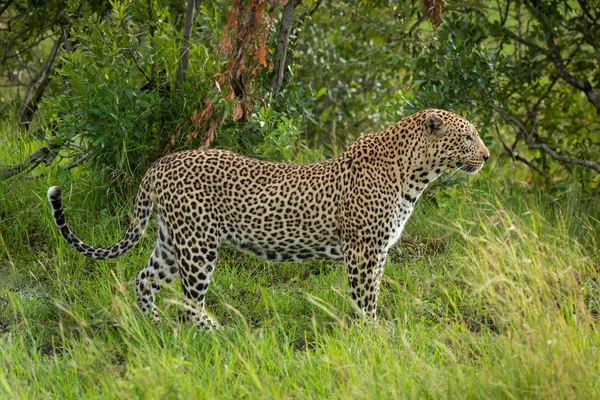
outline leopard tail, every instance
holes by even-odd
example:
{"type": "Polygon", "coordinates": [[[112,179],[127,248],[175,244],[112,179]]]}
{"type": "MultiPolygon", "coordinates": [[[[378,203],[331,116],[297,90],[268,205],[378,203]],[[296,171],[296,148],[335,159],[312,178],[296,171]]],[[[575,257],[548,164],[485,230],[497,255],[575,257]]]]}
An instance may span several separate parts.
{"type": "Polygon", "coordinates": [[[54,221],[61,234],[69,245],[81,254],[93,259],[109,259],[118,257],[126,253],[135,246],[143,234],[145,228],[151,216],[154,203],[152,200],[151,191],[146,178],[141,184],[135,199],[134,212],[134,216],[124,236],[115,244],[109,247],[103,248],[97,248],[89,245],[80,240],[73,232],[66,222],[62,205],[61,192],[60,187],[56,186],[50,187],[47,193],[47,197],[51,207],[54,221]]]}

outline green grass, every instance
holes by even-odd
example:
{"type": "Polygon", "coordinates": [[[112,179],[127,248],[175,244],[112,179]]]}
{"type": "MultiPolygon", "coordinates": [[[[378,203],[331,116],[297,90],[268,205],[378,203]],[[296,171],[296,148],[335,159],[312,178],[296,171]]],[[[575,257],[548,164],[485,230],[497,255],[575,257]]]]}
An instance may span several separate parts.
{"type": "MultiPolygon", "coordinates": [[[[353,320],[342,265],[329,263],[273,264],[224,248],[208,296],[208,309],[227,330],[206,334],[183,322],[178,283],[162,291],[159,300],[164,320],[156,326],[135,307],[133,280],[150,255],[156,228],[153,224],[139,246],[118,261],[91,261],[69,249],[54,229],[45,199],[46,187],[57,183],[52,172],[40,167],[41,177],[0,182],[0,398],[426,398],[598,398],[600,394],[599,322],[600,298],[600,253],[598,249],[600,205],[594,196],[576,191],[572,186],[538,189],[502,177],[498,169],[490,168],[442,196],[439,209],[422,200],[405,233],[405,241],[391,253],[380,298],[377,324],[353,320]]],[[[130,208],[109,185],[95,182],[82,172],[76,172],[71,185],[64,186],[66,214],[76,233],[90,244],[101,245],[113,244],[126,228],[130,208]]]]}

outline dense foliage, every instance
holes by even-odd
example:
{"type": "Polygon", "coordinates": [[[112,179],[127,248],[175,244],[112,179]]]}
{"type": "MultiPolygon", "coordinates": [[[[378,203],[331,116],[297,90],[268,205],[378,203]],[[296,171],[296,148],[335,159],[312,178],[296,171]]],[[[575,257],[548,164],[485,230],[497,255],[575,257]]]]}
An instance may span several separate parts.
{"type": "Polygon", "coordinates": [[[0,70],[9,88],[3,91],[4,116],[10,115],[18,106],[20,123],[58,148],[59,153],[75,160],[83,157],[112,180],[133,180],[158,156],[182,147],[223,146],[258,157],[284,160],[309,161],[323,156],[302,150],[307,143],[312,148],[324,146],[325,155],[337,154],[359,134],[379,129],[420,108],[437,107],[455,110],[475,121],[503,165],[520,162],[515,170],[522,179],[569,181],[575,179],[589,188],[598,186],[600,148],[598,114],[600,110],[598,40],[600,33],[598,9],[591,1],[482,2],[475,0],[451,3],[444,7],[442,23],[436,28],[422,16],[428,2],[352,1],[339,2],[250,0],[233,2],[207,1],[196,4],[191,32],[187,80],[182,84],[175,82],[181,56],[179,47],[185,14],[184,2],[150,1],[79,2],[74,0],[51,3],[14,0],[1,10],[3,25],[0,70]],[[280,55],[280,32],[284,27],[283,11],[293,5],[288,50],[280,55]],[[272,87],[281,57],[284,61],[281,86],[272,87]],[[55,46],[59,55],[50,57],[55,46]]]}

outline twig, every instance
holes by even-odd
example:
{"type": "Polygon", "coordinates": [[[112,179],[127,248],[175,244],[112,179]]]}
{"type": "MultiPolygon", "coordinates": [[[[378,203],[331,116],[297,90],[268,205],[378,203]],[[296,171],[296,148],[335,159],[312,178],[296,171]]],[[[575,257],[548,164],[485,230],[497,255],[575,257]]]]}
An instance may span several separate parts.
{"type": "Polygon", "coordinates": [[[498,13],[499,13],[501,17],[500,20],[500,24],[503,28],[507,20],[510,7],[510,0],[506,2],[506,9],[503,11],[499,1],[497,0],[496,3],[498,9],[498,13]]]}
{"type": "Polygon", "coordinates": [[[38,45],[45,40],[54,34],[47,35],[43,35],[38,39],[29,45],[21,49],[10,55],[9,54],[15,41],[22,35],[28,33],[28,31],[24,31],[18,33],[11,41],[8,45],[4,46],[6,50],[0,60],[0,65],[3,65],[5,61],[21,56],[28,51],[38,45]]]}
{"type": "Polygon", "coordinates": [[[548,55],[549,51],[549,50],[538,45],[530,41],[526,40],[512,32],[508,29],[504,27],[502,29],[505,35],[514,40],[543,54],[548,55]]]}
{"type": "Polygon", "coordinates": [[[422,23],[426,21],[428,17],[427,14],[425,14],[419,18],[412,26],[409,30],[406,36],[410,37],[412,34],[422,23]]]}
{"type": "MultiPolygon", "coordinates": [[[[317,0],[311,10],[303,12],[298,18],[296,24],[292,26],[288,48],[289,60],[288,64],[292,64],[292,55],[295,48],[298,43],[299,39],[299,35],[296,33],[299,28],[303,26],[305,20],[313,15],[321,4],[323,0],[317,0]]],[[[300,3],[300,0],[297,5],[297,7],[300,3]]]]}
{"type": "Polygon", "coordinates": [[[514,161],[518,161],[523,163],[536,172],[543,175],[543,171],[538,167],[533,164],[528,160],[524,158],[519,155],[509,146],[505,143],[499,131],[497,123],[495,127],[496,129],[498,137],[505,150],[508,154],[514,161]]]}
{"type": "Polygon", "coordinates": [[[321,4],[323,0],[317,0],[314,5],[312,9],[301,14],[298,19],[298,25],[294,28],[296,28],[302,25],[304,21],[307,17],[312,17],[312,16],[316,11],[321,4]]]}
{"type": "Polygon", "coordinates": [[[556,160],[563,163],[580,165],[600,173],[600,164],[587,160],[560,155],[553,149],[544,143],[538,143],[531,140],[531,136],[533,136],[534,132],[530,132],[520,120],[513,116],[506,113],[502,108],[492,105],[492,106],[502,117],[506,121],[510,121],[517,127],[520,132],[522,137],[529,148],[540,150],[549,155],[556,160]]]}
{"type": "Polygon", "coordinates": [[[136,68],[146,79],[148,83],[152,82],[151,78],[145,73],[144,69],[140,66],[138,61],[134,53],[132,52],[131,48],[127,47],[126,49],[128,52],[130,56],[133,61],[136,68]]]}
{"type": "Polygon", "coordinates": [[[84,154],[76,160],[63,167],[64,170],[69,170],[76,167],[82,163],[89,158],[90,154],[84,154]]]}

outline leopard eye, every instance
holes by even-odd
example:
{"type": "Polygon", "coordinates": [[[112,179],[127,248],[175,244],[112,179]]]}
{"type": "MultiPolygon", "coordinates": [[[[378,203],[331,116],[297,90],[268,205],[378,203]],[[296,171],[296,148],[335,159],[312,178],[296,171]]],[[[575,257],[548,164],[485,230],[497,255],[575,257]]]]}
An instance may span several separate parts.
{"type": "Polygon", "coordinates": [[[467,140],[472,141],[473,141],[473,137],[471,135],[467,135],[466,138],[467,140]]]}

